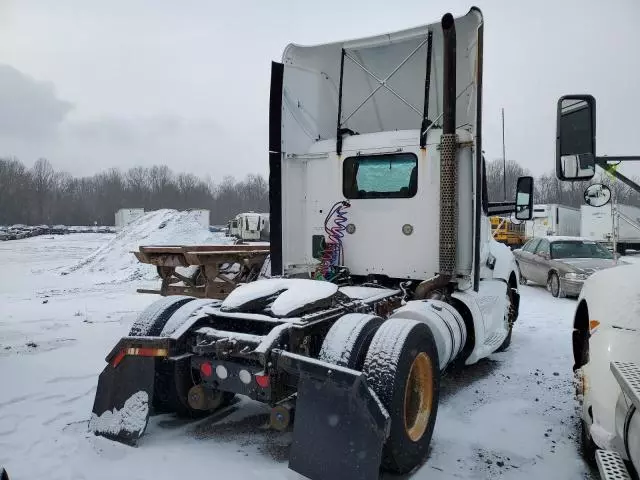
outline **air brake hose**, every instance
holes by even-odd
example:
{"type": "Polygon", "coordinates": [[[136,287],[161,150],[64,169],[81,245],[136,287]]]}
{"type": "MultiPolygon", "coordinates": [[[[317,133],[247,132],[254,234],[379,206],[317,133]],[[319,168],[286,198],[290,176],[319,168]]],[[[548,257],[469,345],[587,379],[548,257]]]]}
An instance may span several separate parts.
{"type": "Polygon", "coordinates": [[[315,278],[320,279],[329,280],[329,275],[333,266],[340,265],[341,261],[342,246],[342,240],[346,226],[347,221],[346,210],[350,207],[350,203],[346,201],[339,201],[334,204],[325,218],[324,225],[324,230],[328,237],[321,258],[320,270],[316,271],[315,278]],[[329,227],[329,224],[333,217],[333,226],[329,227]]]}

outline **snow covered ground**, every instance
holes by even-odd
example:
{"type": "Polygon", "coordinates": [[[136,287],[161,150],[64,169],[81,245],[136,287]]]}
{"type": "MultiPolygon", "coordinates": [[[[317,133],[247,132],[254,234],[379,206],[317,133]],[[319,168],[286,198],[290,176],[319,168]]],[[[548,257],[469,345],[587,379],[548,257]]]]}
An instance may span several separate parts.
{"type": "MultiPolygon", "coordinates": [[[[136,288],[158,286],[141,274],[136,281],[109,282],[111,273],[121,280],[129,276],[89,267],[82,260],[98,248],[107,246],[116,236],[100,234],[81,234],[51,237],[41,237],[0,243],[0,460],[13,479],[176,479],[212,471],[215,478],[296,479],[301,478],[286,468],[291,435],[266,430],[268,411],[261,405],[244,400],[217,415],[200,421],[186,422],[167,414],[153,418],[138,448],[127,447],[86,432],[98,375],[104,365],[104,358],[116,341],[127,333],[137,314],[158,297],[135,293],[136,288]],[[72,274],[59,275],[66,267],[81,265],[72,274]]],[[[542,287],[526,286],[522,288],[521,315],[516,325],[511,348],[471,367],[449,373],[443,381],[439,411],[429,459],[411,478],[423,480],[460,479],[594,479],[577,452],[577,428],[571,379],[571,320],[576,301],[568,299],[554,299],[542,287]]]]}

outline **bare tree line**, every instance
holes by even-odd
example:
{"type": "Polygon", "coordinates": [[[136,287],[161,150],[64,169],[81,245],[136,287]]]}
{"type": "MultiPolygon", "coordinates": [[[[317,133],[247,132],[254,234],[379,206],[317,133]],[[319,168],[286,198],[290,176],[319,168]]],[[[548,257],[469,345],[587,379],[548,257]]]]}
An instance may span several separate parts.
{"type": "Polygon", "coordinates": [[[166,166],[136,167],[123,171],[113,168],[89,177],[75,177],[65,172],[55,170],[47,159],[39,159],[30,170],[16,158],[0,159],[0,225],[9,225],[19,223],[34,225],[42,224],[87,225],[113,225],[115,212],[121,208],[143,208],[150,210],[165,208],[185,209],[190,208],[203,208],[211,210],[210,221],[214,224],[224,224],[230,218],[243,211],[268,211],[268,183],[262,176],[250,174],[240,181],[226,176],[218,185],[189,173],[175,173],[166,166]]]}
{"type": "MultiPolygon", "coordinates": [[[[556,179],[555,170],[535,178],[534,203],[539,204],[561,204],[578,208],[584,204],[584,191],[591,183],[604,183],[615,192],[617,201],[622,204],[640,206],[640,194],[621,182],[613,179],[601,170],[595,176],[592,180],[585,182],[564,182],[556,179]]],[[[504,197],[503,172],[504,168],[502,160],[498,159],[486,163],[486,167],[488,196],[490,201],[503,201],[504,197]]],[[[515,197],[516,181],[519,176],[531,175],[529,170],[524,168],[515,161],[509,159],[506,163],[506,182],[507,190],[506,201],[512,201],[515,197]]]]}
{"type": "MultiPolygon", "coordinates": [[[[55,170],[47,159],[39,159],[30,170],[16,158],[0,159],[0,226],[21,223],[35,225],[39,224],[92,225],[95,221],[100,225],[113,225],[114,213],[120,208],[144,208],[148,210],[163,208],[185,209],[190,208],[205,208],[211,211],[211,223],[222,224],[242,211],[268,211],[268,183],[262,176],[250,174],[240,181],[227,176],[218,184],[187,173],[175,173],[166,166],[136,167],[123,171],[113,168],[89,177],[74,177],[65,172],[55,170]]],[[[560,182],[553,171],[535,178],[535,203],[557,203],[577,207],[584,203],[583,191],[591,183],[602,182],[614,189],[620,203],[640,206],[640,195],[622,183],[601,172],[590,182],[560,182]]],[[[487,163],[487,186],[489,201],[503,201],[503,161],[498,159],[487,163]]],[[[531,174],[514,160],[508,160],[506,164],[507,201],[514,199],[517,177],[531,174]]]]}

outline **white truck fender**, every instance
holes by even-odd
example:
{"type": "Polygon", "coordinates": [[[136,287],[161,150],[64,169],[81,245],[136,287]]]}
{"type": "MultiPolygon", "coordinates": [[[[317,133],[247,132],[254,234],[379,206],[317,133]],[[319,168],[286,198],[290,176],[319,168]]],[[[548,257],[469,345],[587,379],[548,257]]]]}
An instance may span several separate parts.
{"type": "Polygon", "coordinates": [[[518,279],[517,267],[513,253],[509,247],[501,243],[491,240],[489,243],[490,253],[495,259],[495,265],[493,271],[493,278],[508,281],[512,273],[516,275],[516,286],[518,279]]]}
{"type": "MultiPolygon", "coordinates": [[[[589,362],[582,367],[584,378],[583,411],[582,416],[589,426],[592,423],[588,411],[590,407],[593,417],[593,422],[606,432],[608,438],[613,438],[616,432],[615,417],[616,406],[621,390],[609,367],[611,361],[633,362],[638,360],[637,347],[638,335],[615,328],[607,328],[602,326],[593,332],[590,339],[589,356],[589,362]]],[[[610,446],[598,444],[598,440],[604,437],[600,435],[593,438],[600,448],[606,448],[610,446]]]]}

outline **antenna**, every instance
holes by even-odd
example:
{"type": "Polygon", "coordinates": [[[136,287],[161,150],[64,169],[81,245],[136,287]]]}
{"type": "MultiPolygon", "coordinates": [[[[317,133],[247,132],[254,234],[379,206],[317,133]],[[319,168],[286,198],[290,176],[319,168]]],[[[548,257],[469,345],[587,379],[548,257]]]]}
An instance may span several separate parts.
{"type": "Polygon", "coordinates": [[[503,189],[504,201],[506,202],[507,201],[506,190],[506,167],[505,144],[505,138],[504,115],[504,108],[502,108],[502,142],[503,164],[503,189]]]}

